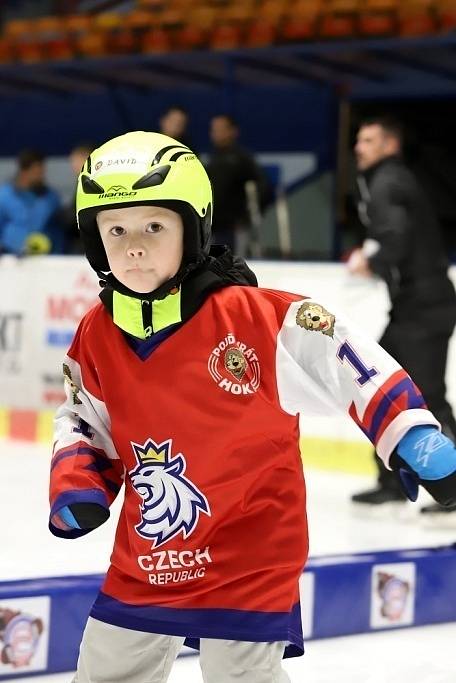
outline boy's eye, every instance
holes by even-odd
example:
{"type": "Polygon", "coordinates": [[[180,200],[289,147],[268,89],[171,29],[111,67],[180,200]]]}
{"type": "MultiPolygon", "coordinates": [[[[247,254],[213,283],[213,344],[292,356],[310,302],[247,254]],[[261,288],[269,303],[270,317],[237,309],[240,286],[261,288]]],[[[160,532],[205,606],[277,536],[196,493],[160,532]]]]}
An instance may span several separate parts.
{"type": "Polygon", "coordinates": [[[113,226],[110,230],[109,232],[113,235],[116,236],[120,236],[124,234],[125,233],[125,229],[120,226],[113,226]]]}
{"type": "Polygon", "coordinates": [[[161,224],[153,222],[153,223],[148,224],[146,231],[149,232],[155,233],[160,232],[163,228],[163,226],[161,224]]]}

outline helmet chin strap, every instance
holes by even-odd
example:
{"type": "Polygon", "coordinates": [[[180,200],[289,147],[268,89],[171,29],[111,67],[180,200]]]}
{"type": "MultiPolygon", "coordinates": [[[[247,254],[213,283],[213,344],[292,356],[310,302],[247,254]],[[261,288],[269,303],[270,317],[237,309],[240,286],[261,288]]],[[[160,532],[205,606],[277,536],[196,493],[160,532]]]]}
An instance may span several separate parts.
{"type": "Polygon", "coordinates": [[[103,272],[96,272],[100,278],[100,286],[104,288],[110,288],[124,295],[144,300],[160,300],[165,298],[173,288],[179,287],[188,275],[208,259],[207,255],[200,253],[189,262],[184,262],[174,276],[162,284],[158,288],[147,293],[140,293],[130,289],[116,278],[112,272],[105,273],[103,272]]]}

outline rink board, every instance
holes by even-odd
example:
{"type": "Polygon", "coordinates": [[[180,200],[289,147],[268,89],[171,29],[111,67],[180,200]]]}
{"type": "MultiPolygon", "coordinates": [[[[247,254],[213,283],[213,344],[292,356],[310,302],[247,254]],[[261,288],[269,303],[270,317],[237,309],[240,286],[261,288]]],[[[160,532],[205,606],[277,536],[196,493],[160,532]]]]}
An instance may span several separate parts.
{"type": "MultiPolygon", "coordinates": [[[[321,557],[310,559],[300,582],[303,628],[305,640],[372,632],[409,626],[419,626],[456,621],[456,546],[321,557]]],[[[11,619],[2,635],[2,661],[0,665],[0,681],[37,673],[56,673],[75,669],[82,632],[90,609],[102,582],[102,575],[79,576],[5,582],[0,583],[0,613],[7,613],[11,619]]]]}

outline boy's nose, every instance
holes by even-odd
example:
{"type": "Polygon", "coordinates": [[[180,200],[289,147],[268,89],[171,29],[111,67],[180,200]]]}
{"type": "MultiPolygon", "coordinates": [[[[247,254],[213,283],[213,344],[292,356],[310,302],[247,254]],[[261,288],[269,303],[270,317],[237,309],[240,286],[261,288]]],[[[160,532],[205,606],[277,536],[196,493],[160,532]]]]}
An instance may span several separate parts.
{"type": "Polygon", "coordinates": [[[136,247],[129,247],[127,251],[128,256],[132,258],[139,258],[144,257],[145,253],[145,250],[140,246],[136,247]]]}

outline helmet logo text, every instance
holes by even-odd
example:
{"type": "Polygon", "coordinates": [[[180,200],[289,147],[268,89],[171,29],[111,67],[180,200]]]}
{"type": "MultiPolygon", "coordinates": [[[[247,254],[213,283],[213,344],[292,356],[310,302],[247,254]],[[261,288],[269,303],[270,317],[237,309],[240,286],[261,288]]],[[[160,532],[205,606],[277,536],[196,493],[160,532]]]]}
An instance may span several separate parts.
{"type": "Polygon", "coordinates": [[[137,191],[130,191],[125,187],[120,185],[116,185],[110,187],[106,192],[99,195],[98,196],[99,199],[105,198],[122,197],[131,197],[137,194],[137,191]]]}

